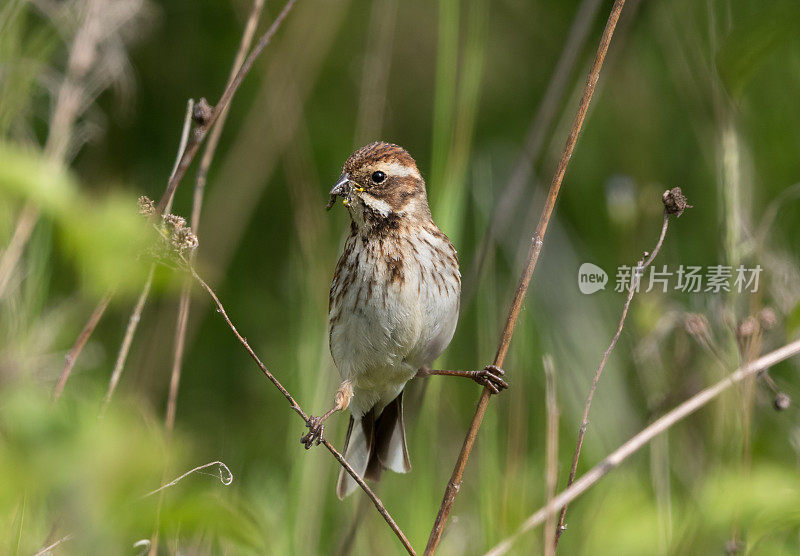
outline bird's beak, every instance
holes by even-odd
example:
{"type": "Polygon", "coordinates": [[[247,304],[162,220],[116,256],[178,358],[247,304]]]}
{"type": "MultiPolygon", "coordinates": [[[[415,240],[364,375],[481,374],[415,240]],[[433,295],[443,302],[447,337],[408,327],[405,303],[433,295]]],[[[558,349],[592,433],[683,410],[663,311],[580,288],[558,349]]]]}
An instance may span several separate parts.
{"type": "Polygon", "coordinates": [[[351,190],[350,181],[350,177],[348,173],[343,173],[339,179],[333,187],[330,192],[330,196],[340,196],[347,197],[351,190]]]}
{"type": "Polygon", "coordinates": [[[344,197],[343,203],[347,206],[351,200],[352,188],[349,173],[343,173],[330,192],[330,200],[326,206],[326,210],[330,210],[335,203],[338,196],[344,197]]]}

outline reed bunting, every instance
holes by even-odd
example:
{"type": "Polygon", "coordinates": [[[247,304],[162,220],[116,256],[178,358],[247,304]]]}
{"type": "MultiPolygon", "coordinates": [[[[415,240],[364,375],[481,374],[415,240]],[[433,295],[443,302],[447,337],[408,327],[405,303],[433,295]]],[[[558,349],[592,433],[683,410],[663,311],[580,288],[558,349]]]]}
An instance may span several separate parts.
{"type": "MultiPolygon", "coordinates": [[[[330,192],[329,209],[340,197],[351,218],[350,231],[333,277],[329,299],[329,341],[331,354],[342,380],[332,409],[320,417],[311,417],[308,433],[300,439],[307,449],[322,438],[324,421],[335,412],[349,407],[351,412],[344,450],[345,459],[362,477],[377,480],[384,468],[403,473],[411,470],[403,421],[402,394],[405,384],[416,376],[435,374],[468,377],[496,393],[507,387],[501,368],[491,366],[479,371],[449,371],[428,369],[453,338],[459,311],[461,281],[456,251],[447,237],[432,220],[423,179],[413,158],[400,146],[377,141],[355,151],[345,162],[341,176],[330,192]]],[[[336,493],[342,499],[356,489],[357,483],[342,469],[339,476],[336,493]]]]}

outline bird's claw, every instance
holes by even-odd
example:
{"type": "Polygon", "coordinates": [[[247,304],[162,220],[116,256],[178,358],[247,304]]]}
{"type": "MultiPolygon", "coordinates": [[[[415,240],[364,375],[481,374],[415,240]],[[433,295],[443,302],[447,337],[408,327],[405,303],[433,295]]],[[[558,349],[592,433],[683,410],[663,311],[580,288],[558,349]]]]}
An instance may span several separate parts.
{"type": "Polygon", "coordinates": [[[509,387],[508,383],[503,379],[505,373],[503,369],[495,365],[489,365],[482,370],[476,372],[474,379],[477,383],[489,389],[491,393],[496,394],[509,387]]]}
{"type": "Polygon", "coordinates": [[[306,425],[310,429],[308,433],[301,437],[300,442],[304,445],[306,450],[310,449],[314,445],[319,445],[322,439],[324,428],[321,418],[312,416],[309,416],[309,420],[306,425]]]}

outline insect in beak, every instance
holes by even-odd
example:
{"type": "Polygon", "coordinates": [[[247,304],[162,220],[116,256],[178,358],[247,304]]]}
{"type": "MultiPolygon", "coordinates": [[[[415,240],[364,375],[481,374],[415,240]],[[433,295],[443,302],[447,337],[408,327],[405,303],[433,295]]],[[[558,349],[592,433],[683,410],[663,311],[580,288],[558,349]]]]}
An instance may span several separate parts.
{"type": "Polygon", "coordinates": [[[343,204],[349,204],[352,191],[352,186],[350,181],[350,177],[348,173],[343,173],[330,192],[330,199],[326,207],[327,211],[336,203],[336,197],[339,196],[344,197],[343,204]]]}

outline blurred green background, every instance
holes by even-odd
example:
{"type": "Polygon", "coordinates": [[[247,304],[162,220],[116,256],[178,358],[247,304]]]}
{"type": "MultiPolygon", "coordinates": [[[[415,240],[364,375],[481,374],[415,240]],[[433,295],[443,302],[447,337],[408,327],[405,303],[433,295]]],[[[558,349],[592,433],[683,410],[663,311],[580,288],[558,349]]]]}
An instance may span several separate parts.
{"type": "MultiPolygon", "coordinates": [[[[128,319],[150,264],[139,257],[143,231],[134,219],[137,195],[160,198],[175,159],[187,98],[220,98],[251,5],[248,1],[192,0],[4,0],[0,5],[0,244],[5,258],[22,214],[34,214],[35,226],[0,296],[0,552],[28,555],[70,534],[53,554],[136,554],[157,529],[161,554],[400,554],[400,545],[360,491],[341,503],[333,493],[338,466],[324,449],[303,450],[304,425],[257,369],[198,288],[193,297],[173,436],[164,433],[180,278],[160,269],[117,391],[102,419],[97,418],[128,319]],[[66,354],[99,300],[111,286],[117,292],[55,405],[49,399],[66,354]],[[140,497],[195,466],[222,460],[235,476],[231,486],[194,474],[159,495],[140,497]],[[65,126],[53,114],[65,87],[78,91],[74,121],[65,126]],[[94,21],[91,55],[84,59],[69,55],[86,21],[94,21]]],[[[662,190],[680,185],[694,208],[672,223],[655,265],[762,265],[758,293],[647,292],[635,297],[627,324],[598,388],[578,473],[586,470],[652,420],[744,361],[796,337],[800,326],[800,184],[800,10],[792,0],[628,1],[616,31],[505,365],[512,388],[492,400],[443,540],[441,554],[483,554],[544,503],[545,419],[543,354],[554,358],[560,417],[558,489],[564,486],[590,380],[616,327],[625,296],[613,289],[617,266],[633,264],[658,239],[662,190]],[[590,296],[578,292],[577,269],[584,261],[599,265],[611,275],[607,289],[590,296]],[[768,315],[767,327],[743,341],[736,327],[750,315],[768,315]],[[684,324],[691,313],[706,315],[708,328],[692,335],[684,324]]],[[[465,286],[459,326],[438,367],[475,370],[491,361],[544,195],[564,143],[611,2],[597,0],[352,2],[341,0],[300,0],[235,96],[209,179],[199,232],[198,270],[217,292],[240,331],[308,413],[327,409],[339,380],[326,346],[327,291],[348,221],[340,206],[326,214],[327,193],[352,149],[377,138],[401,144],[414,156],[427,181],[434,218],[458,248],[465,286]],[[516,198],[506,196],[510,182],[522,185],[516,198]]],[[[571,505],[559,550],[565,554],[797,554],[800,550],[800,427],[797,406],[776,413],[773,393],[761,378],[733,390],[660,437],[571,505]]],[[[377,492],[416,548],[423,548],[480,392],[476,384],[436,376],[410,386],[406,407],[412,474],[385,474],[377,492]]],[[[771,369],[779,390],[800,398],[797,360],[771,369]]],[[[177,191],[173,212],[189,217],[196,161],[177,191]]],[[[517,540],[515,554],[542,552],[542,528],[517,540]]],[[[325,432],[337,446],[343,441],[347,418],[335,416],[325,432]]],[[[262,33],[283,5],[268,1],[260,22],[262,33]]]]}

